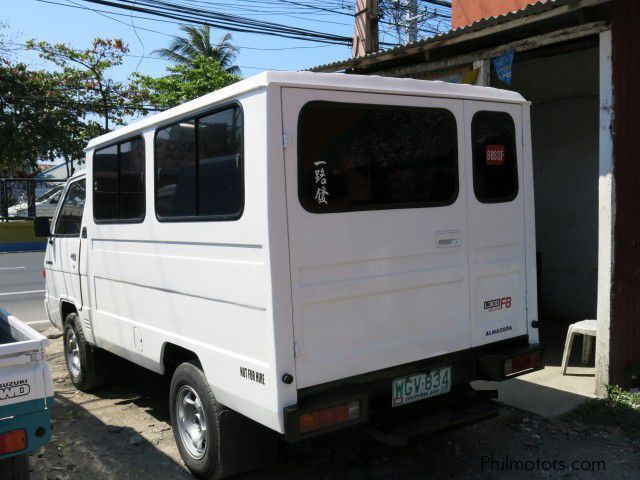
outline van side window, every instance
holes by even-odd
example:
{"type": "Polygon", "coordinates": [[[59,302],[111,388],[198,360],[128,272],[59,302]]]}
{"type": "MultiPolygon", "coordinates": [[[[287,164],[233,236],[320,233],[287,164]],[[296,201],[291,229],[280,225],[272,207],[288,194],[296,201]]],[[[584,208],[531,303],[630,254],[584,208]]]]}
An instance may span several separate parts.
{"type": "Polygon", "coordinates": [[[118,148],[116,144],[111,146],[94,152],[93,163],[93,211],[94,219],[101,220],[118,218],[118,148]]]}
{"type": "Polygon", "coordinates": [[[212,215],[233,216],[238,214],[242,209],[242,173],[240,167],[241,153],[240,108],[229,109],[201,118],[197,121],[198,155],[198,215],[212,215]]]}
{"type": "Polygon", "coordinates": [[[82,217],[85,203],[86,193],[85,179],[71,183],[68,189],[57,218],[54,230],[54,235],[71,236],[80,236],[82,217]]]}
{"type": "Polygon", "coordinates": [[[515,130],[515,125],[511,116],[507,112],[481,111],[475,114],[472,120],[471,130],[473,155],[473,181],[476,198],[482,203],[490,203],[509,202],[516,198],[518,191],[517,156],[515,130]]]}
{"type": "Polygon", "coordinates": [[[195,194],[196,190],[195,120],[182,122],[160,130],[156,133],[155,142],[155,209],[158,216],[162,218],[195,216],[196,212],[195,194]]]}
{"type": "Polygon", "coordinates": [[[104,148],[95,151],[93,159],[93,211],[94,219],[99,223],[138,223],[143,221],[145,214],[145,189],[144,180],[145,162],[144,141],[142,137],[137,138],[104,148]]]}
{"type": "Polygon", "coordinates": [[[157,130],[155,141],[155,208],[158,219],[162,221],[181,220],[234,220],[241,216],[244,202],[242,152],[242,109],[235,105],[197,118],[185,121],[157,130]]]}
{"type": "Polygon", "coordinates": [[[298,193],[301,204],[308,211],[314,213],[340,212],[362,210],[412,208],[448,205],[456,200],[458,193],[458,153],[456,120],[452,112],[445,109],[339,103],[317,101],[306,104],[300,114],[298,126],[298,193]]]}

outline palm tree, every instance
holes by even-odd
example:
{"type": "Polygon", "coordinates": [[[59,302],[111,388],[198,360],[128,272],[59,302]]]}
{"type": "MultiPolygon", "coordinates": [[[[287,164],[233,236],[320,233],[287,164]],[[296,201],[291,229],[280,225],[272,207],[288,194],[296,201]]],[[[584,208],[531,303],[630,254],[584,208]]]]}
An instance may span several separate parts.
{"type": "Polygon", "coordinates": [[[233,65],[238,49],[231,44],[232,37],[230,33],[225,33],[216,44],[211,42],[210,31],[210,27],[205,25],[197,27],[184,25],[179,28],[186,33],[186,37],[175,37],[169,48],[158,49],[153,52],[164,58],[178,63],[187,64],[191,64],[193,60],[199,56],[203,56],[218,61],[222,67],[227,73],[236,74],[240,74],[239,66],[233,65]]]}

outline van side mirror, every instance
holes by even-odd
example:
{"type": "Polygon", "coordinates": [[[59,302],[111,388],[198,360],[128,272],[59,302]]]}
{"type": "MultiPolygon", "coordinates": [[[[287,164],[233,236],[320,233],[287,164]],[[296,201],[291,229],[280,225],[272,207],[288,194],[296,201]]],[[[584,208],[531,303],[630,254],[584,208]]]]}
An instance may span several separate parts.
{"type": "Polygon", "coordinates": [[[51,236],[50,225],[50,219],[46,217],[36,217],[34,220],[34,228],[35,236],[45,238],[51,236]]]}

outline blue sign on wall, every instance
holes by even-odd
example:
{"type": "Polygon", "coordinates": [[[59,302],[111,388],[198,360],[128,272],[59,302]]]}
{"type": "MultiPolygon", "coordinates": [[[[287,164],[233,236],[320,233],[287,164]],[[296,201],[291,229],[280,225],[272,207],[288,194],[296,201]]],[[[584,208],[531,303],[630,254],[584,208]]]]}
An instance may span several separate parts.
{"type": "Polygon", "coordinates": [[[500,56],[492,60],[494,68],[499,79],[505,83],[511,86],[512,80],[512,68],[515,52],[515,50],[511,50],[506,52],[500,56]]]}

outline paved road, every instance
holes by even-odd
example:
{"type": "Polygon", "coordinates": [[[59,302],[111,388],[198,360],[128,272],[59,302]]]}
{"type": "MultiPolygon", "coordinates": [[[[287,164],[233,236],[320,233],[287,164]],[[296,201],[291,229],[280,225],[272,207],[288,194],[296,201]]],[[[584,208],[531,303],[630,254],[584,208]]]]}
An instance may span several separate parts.
{"type": "Polygon", "coordinates": [[[10,253],[0,254],[0,305],[8,311],[13,314],[39,331],[43,331],[48,327],[43,303],[44,295],[44,280],[42,275],[44,252],[26,252],[22,253],[10,253]]]}

